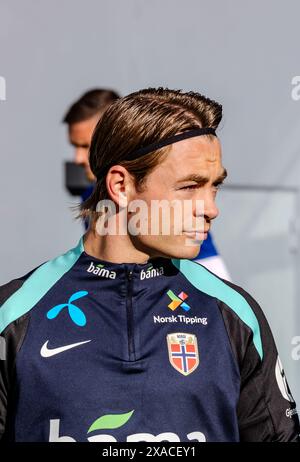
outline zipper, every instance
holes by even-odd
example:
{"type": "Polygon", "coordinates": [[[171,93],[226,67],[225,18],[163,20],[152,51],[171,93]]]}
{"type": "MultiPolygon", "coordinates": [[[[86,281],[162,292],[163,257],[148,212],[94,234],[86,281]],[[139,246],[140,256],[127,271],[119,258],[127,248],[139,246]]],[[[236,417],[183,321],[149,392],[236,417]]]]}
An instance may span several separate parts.
{"type": "Polygon", "coordinates": [[[133,316],[132,299],[133,277],[133,271],[128,269],[127,274],[127,296],[126,300],[127,320],[128,342],[128,348],[129,360],[131,360],[135,361],[136,359],[135,353],[134,334],[134,321],[133,316]]]}

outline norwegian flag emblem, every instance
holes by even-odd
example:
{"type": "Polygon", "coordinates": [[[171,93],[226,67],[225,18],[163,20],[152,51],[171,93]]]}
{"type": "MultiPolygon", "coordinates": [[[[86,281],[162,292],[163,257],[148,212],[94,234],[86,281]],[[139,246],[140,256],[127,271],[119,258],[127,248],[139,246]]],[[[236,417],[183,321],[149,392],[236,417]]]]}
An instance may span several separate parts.
{"type": "Polygon", "coordinates": [[[180,333],[174,333],[167,335],[167,342],[168,346],[169,360],[171,364],[177,371],[186,376],[190,374],[195,371],[199,364],[199,356],[198,349],[197,338],[194,334],[180,333]]]}

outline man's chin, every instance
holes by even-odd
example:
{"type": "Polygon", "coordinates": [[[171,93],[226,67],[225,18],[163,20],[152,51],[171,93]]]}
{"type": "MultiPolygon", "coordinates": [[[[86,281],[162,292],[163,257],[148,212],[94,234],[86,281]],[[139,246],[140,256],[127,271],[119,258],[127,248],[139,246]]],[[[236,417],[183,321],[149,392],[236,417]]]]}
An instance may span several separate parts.
{"type": "Polygon", "coordinates": [[[182,259],[193,259],[197,257],[200,251],[200,248],[203,241],[198,241],[192,240],[192,242],[189,242],[182,246],[178,246],[177,245],[175,249],[172,249],[172,253],[169,258],[182,259]]]}
{"type": "Polygon", "coordinates": [[[204,241],[196,241],[198,242],[193,245],[187,246],[183,249],[183,253],[187,256],[182,256],[181,258],[189,259],[193,259],[197,257],[200,251],[201,246],[203,242],[204,241]]]}
{"type": "Polygon", "coordinates": [[[138,249],[152,256],[150,258],[160,257],[173,259],[193,259],[197,257],[200,251],[201,246],[203,241],[187,238],[182,239],[182,236],[181,239],[162,241],[161,239],[148,241],[140,241],[138,246],[136,241],[135,243],[138,249]]]}

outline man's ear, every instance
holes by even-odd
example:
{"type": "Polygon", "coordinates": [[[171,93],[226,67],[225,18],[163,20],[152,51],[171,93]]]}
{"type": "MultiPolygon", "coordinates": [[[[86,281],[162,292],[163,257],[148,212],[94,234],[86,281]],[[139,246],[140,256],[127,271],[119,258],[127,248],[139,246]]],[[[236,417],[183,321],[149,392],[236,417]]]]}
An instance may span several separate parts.
{"type": "Polygon", "coordinates": [[[106,181],[106,185],[107,191],[111,199],[122,208],[127,207],[133,185],[133,180],[131,176],[127,170],[123,166],[117,165],[112,167],[107,174],[106,181]]]}
{"type": "Polygon", "coordinates": [[[119,208],[124,208],[128,207],[128,200],[126,191],[122,192],[122,190],[119,194],[119,200],[118,205],[121,207],[119,208]]]}

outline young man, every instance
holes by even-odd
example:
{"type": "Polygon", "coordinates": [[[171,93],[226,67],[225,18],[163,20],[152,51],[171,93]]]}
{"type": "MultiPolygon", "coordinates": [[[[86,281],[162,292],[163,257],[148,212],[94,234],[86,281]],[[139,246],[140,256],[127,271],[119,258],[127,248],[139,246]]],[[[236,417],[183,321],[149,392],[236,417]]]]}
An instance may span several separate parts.
{"type": "MultiPolygon", "coordinates": [[[[63,118],[63,122],[68,125],[68,138],[70,143],[74,148],[74,162],[84,168],[87,180],[90,182],[90,186],[85,189],[81,195],[82,202],[86,200],[91,194],[93,190],[96,178],[90,168],[89,159],[89,151],[93,132],[98,122],[110,104],[118,99],[119,95],[114,91],[106,89],[94,89],[88,91],[72,104],[63,118]]],[[[208,233],[207,239],[203,243],[201,247],[201,252],[194,258],[220,277],[231,280],[226,266],[222,258],[219,254],[211,233],[208,233]]],[[[86,218],[83,222],[86,230],[88,227],[88,221],[86,218]]]]}
{"type": "Polygon", "coordinates": [[[115,101],[104,114],[93,135],[90,153],[90,167],[97,180],[96,188],[81,209],[81,216],[91,215],[91,226],[76,248],[1,287],[0,329],[6,344],[6,360],[1,361],[0,396],[0,428],[4,439],[17,441],[298,441],[299,423],[295,404],[287,384],[268,323],[256,301],[244,290],[217,277],[200,264],[192,261],[218,213],[215,201],[218,188],[226,176],[221,157],[221,146],[215,132],[222,118],[221,105],[197,93],[149,88],[115,101]],[[153,212],[158,200],[169,205],[156,219],[153,212]],[[184,205],[191,207],[192,213],[185,213],[184,205]]]}

